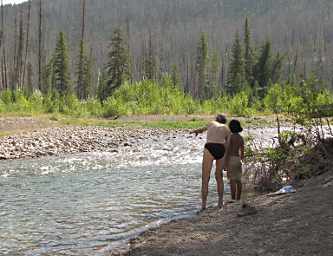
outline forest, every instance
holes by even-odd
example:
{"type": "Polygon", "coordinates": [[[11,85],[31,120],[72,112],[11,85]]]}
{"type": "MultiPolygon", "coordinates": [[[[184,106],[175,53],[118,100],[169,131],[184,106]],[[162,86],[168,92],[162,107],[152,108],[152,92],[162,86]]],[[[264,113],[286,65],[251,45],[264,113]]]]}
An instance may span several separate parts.
{"type": "MultiPolygon", "coordinates": [[[[228,112],[237,115],[249,115],[259,112],[317,112],[333,103],[333,38],[332,17],[333,3],[328,0],[313,1],[307,0],[291,1],[275,0],[226,0],[222,1],[208,0],[141,0],[101,0],[97,1],[83,0],[30,0],[18,5],[1,5],[0,64],[0,112],[39,113],[59,113],[104,117],[137,114],[180,114],[228,112]]],[[[332,108],[328,108],[326,115],[331,115],[332,108]]]]}

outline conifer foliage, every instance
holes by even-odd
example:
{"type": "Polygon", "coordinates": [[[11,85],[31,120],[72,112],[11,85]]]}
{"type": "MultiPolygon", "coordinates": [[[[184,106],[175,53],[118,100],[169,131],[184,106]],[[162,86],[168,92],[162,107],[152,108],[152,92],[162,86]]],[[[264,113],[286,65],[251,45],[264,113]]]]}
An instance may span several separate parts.
{"type": "Polygon", "coordinates": [[[99,85],[103,87],[99,89],[100,94],[99,96],[102,101],[106,99],[111,96],[115,89],[119,88],[129,77],[129,70],[130,72],[129,66],[128,59],[129,61],[128,54],[128,50],[127,45],[124,39],[121,29],[118,28],[114,30],[111,42],[111,49],[108,56],[109,60],[106,67],[107,81],[99,85]]]}
{"type": "Polygon", "coordinates": [[[70,81],[69,65],[68,60],[68,52],[64,33],[60,31],[59,35],[55,50],[53,62],[54,81],[55,91],[60,94],[58,95],[64,96],[69,94],[73,92],[72,91],[70,81]]]}
{"type": "Polygon", "coordinates": [[[208,86],[207,81],[207,73],[208,53],[208,45],[207,36],[203,33],[200,38],[197,50],[197,59],[196,63],[197,79],[197,84],[196,89],[193,95],[199,98],[202,99],[206,98],[208,89],[207,86],[208,86]]]}
{"type": "Polygon", "coordinates": [[[245,77],[246,81],[249,85],[253,85],[253,64],[254,60],[253,51],[251,43],[251,33],[249,24],[249,20],[247,17],[245,21],[244,36],[244,57],[245,73],[245,77]]]}
{"type": "Polygon", "coordinates": [[[80,100],[87,100],[89,97],[91,93],[91,61],[90,59],[86,54],[84,43],[85,42],[81,40],[80,46],[79,61],[77,69],[77,85],[76,89],[77,91],[77,95],[80,100]]]}
{"type": "Polygon", "coordinates": [[[227,83],[228,90],[230,94],[234,94],[238,92],[243,88],[244,84],[245,77],[243,52],[239,34],[240,33],[236,32],[235,39],[234,43],[231,50],[231,58],[229,71],[228,76],[228,85],[227,83]]]}

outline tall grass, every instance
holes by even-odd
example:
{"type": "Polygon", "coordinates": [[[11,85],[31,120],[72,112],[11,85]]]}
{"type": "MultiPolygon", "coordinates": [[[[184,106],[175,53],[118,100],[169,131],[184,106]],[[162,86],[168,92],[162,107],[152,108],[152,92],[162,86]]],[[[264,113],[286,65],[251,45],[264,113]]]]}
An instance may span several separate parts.
{"type": "Polygon", "coordinates": [[[2,91],[0,94],[0,113],[38,114],[39,113],[60,113],[73,116],[84,117],[108,117],[120,115],[155,114],[164,114],[168,115],[179,114],[204,114],[227,113],[239,116],[249,116],[261,111],[277,113],[299,113],[308,112],[322,105],[328,105],[333,104],[333,97],[332,92],[325,90],[318,90],[310,83],[299,86],[286,85],[282,86],[277,84],[270,87],[267,94],[263,100],[259,100],[250,89],[246,89],[232,97],[227,95],[214,99],[203,101],[196,100],[179,89],[174,87],[172,81],[167,77],[159,84],[156,82],[147,80],[130,84],[126,83],[117,90],[106,101],[102,103],[97,99],[90,99],[86,101],[80,101],[73,95],[62,97],[54,93],[43,95],[37,91],[30,96],[25,95],[22,91],[2,91]]]}

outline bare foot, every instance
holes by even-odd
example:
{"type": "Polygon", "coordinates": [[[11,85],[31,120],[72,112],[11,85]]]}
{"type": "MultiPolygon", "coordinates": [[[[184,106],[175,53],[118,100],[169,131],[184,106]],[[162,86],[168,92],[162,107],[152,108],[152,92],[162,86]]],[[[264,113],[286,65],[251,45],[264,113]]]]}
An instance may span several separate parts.
{"type": "Polygon", "coordinates": [[[197,213],[197,215],[198,215],[204,212],[207,208],[206,207],[202,207],[197,213]]]}

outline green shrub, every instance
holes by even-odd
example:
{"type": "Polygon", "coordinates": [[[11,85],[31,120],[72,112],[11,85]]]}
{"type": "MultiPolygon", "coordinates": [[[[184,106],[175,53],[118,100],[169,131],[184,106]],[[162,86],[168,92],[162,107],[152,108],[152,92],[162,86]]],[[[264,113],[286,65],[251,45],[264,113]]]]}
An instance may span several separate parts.
{"type": "Polygon", "coordinates": [[[229,100],[228,109],[230,113],[239,116],[248,116],[254,111],[250,109],[249,99],[250,101],[249,95],[244,91],[237,94],[232,98],[229,100]]]}
{"type": "MultiPolygon", "coordinates": [[[[323,107],[333,105],[333,93],[327,90],[318,89],[317,81],[312,79],[299,85],[282,85],[277,84],[270,86],[266,95],[263,100],[255,96],[252,89],[248,87],[234,96],[224,95],[218,98],[202,101],[193,99],[190,95],[186,95],[180,88],[175,87],[170,76],[165,75],[159,84],[155,81],[146,80],[132,83],[127,82],[115,91],[112,96],[102,103],[96,99],[91,99],[84,101],[79,101],[73,94],[62,98],[57,92],[51,92],[46,95],[42,95],[39,91],[35,91],[30,97],[18,90],[13,92],[9,90],[0,92],[0,112],[5,113],[19,112],[20,113],[62,113],[68,115],[84,117],[94,116],[95,117],[107,117],[119,115],[156,114],[190,114],[197,113],[212,114],[228,112],[230,114],[240,116],[248,116],[260,111],[266,111],[276,113],[287,113],[291,115],[297,123],[303,123],[309,120],[316,114],[321,114],[323,107]]],[[[324,112],[325,115],[333,115],[333,109],[324,112]]]]}

